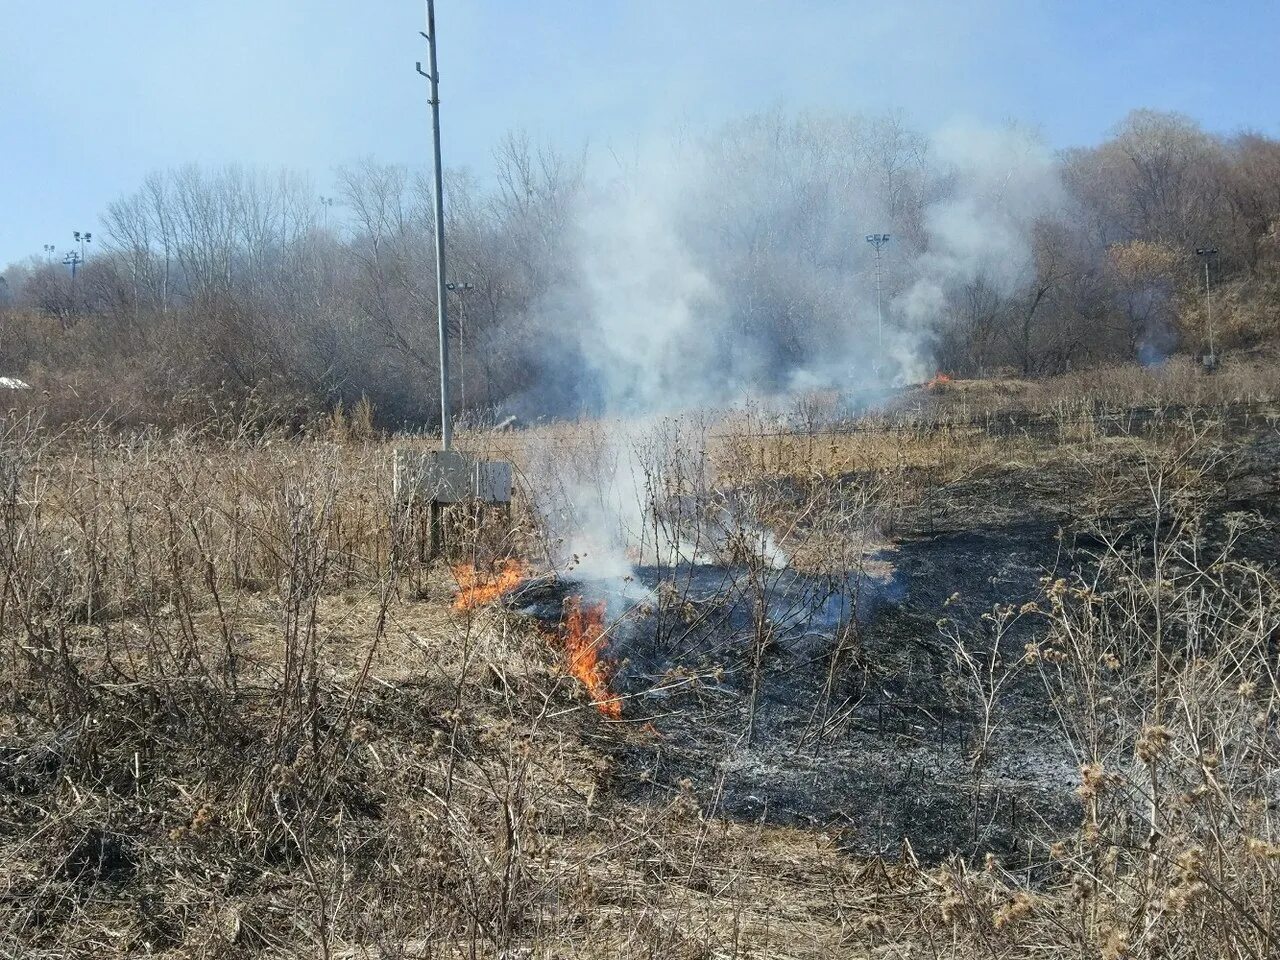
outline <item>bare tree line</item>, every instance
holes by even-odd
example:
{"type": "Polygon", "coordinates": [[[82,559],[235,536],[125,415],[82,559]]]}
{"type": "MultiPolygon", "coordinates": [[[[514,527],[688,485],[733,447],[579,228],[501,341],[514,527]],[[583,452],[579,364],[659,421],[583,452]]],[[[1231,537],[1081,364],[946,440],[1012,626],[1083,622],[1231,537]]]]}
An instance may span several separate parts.
{"type": "MultiPolygon", "coordinates": [[[[709,320],[680,319],[635,366],[667,369],[658,391],[695,378],[725,392],[746,383],[768,390],[857,382],[875,334],[873,261],[862,234],[889,231],[884,293],[892,350],[887,376],[909,377],[921,367],[968,375],[1008,372],[1030,377],[1081,365],[1203,351],[1207,336],[1199,246],[1214,246],[1218,348],[1251,347],[1274,338],[1280,282],[1280,143],[1259,134],[1216,137],[1182,116],[1139,110],[1100,145],[1050,154],[1031,133],[1002,134],[996,151],[980,136],[956,144],[924,137],[893,117],[757,115],[705,132],[679,132],[651,156],[568,157],[513,134],[497,147],[487,180],[451,170],[446,189],[452,279],[474,285],[451,309],[469,412],[573,413],[634,393],[634,383],[604,383],[627,365],[629,333],[645,338],[645,305],[709,320]]],[[[8,268],[0,293],[0,373],[78,383],[81,391],[143,406],[182,390],[261,395],[306,411],[368,396],[386,422],[431,424],[436,390],[430,186],[422,172],[369,160],[336,171],[337,208],[322,204],[314,183],[297,173],[187,167],[153,175],[102,214],[104,246],[72,280],[62,265],[34,260],[8,268]]]]}

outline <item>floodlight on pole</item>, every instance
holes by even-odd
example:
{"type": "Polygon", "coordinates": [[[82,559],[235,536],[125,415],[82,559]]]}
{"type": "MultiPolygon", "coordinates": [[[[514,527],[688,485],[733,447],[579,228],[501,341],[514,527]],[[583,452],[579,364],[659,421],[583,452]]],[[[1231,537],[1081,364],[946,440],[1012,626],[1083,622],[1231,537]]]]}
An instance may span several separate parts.
{"type": "Polygon", "coordinates": [[[85,245],[92,242],[92,233],[88,231],[77,231],[73,232],[74,239],[79,245],[80,262],[84,262],[86,258],[86,252],[85,245]]]}
{"type": "Polygon", "coordinates": [[[877,307],[877,330],[878,334],[877,343],[878,350],[877,365],[883,358],[883,317],[881,285],[881,250],[891,239],[890,234],[867,234],[865,240],[875,248],[877,307]]]}
{"type": "Polygon", "coordinates": [[[1205,359],[1206,366],[1211,368],[1216,365],[1216,356],[1214,340],[1214,332],[1211,305],[1211,295],[1210,266],[1212,261],[1218,254],[1217,248],[1197,248],[1195,251],[1196,255],[1204,260],[1205,276],[1206,321],[1208,340],[1208,354],[1205,359]]]}

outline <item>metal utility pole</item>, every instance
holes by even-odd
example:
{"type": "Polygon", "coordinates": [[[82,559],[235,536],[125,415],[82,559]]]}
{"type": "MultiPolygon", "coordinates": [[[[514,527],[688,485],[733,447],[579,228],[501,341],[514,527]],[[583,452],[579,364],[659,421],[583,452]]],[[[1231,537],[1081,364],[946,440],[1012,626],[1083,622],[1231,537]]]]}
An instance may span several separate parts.
{"type": "Polygon", "coordinates": [[[465,307],[466,301],[464,296],[475,288],[471,282],[455,283],[447,283],[447,289],[458,294],[459,312],[459,377],[460,399],[460,413],[464,415],[466,410],[465,387],[465,307]]]}
{"type": "Polygon", "coordinates": [[[417,72],[429,80],[432,118],[434,165],[434,202],[440,378],[442,429],[442,450],[452,450],[452,424],[450,418],[449,379],[449,353],[447,331],[447,300],[445,253],[445,242],[439,98],[439,78],[434,10],[434,0],[426,0],[426,32],[421,35],[428,41],[428,71],[423,71],[421,61],[416,64],[417,72]]]}
{"type": "Polygon", "coordinates": [[[1217,248],[1197,248],[1195,253],[1204,260],[1205,274],[1206,315],[1209,353],[1205,359],[1206,366],[1213,367],[1216,363],[1216,356],[1214,342],[1214,332],[1211,308],[1210,263],[1218,252],[1217,248]]]}
{"type": "Polygon", "coordinates": [[[83,262],[83,255],[74,251],[70,251],[65,256],[62,262],[66,265],[70,266],[71,270],[71,278],[74,285],[78,265],[83,262]]]}
{"type": "Polygon", "coordinates": [[[866,236],[866,242],[873,245],[875,252],[878,332],[878,352],[877,365],[883,358],[883,318],[881,284],[881,248],[890,241],[890,234],[871,234],[866,236]]]}
{"type": "Polygon", "coordinates": [[[80,261],[84,262],[86,255],[85,245],[91,242],[92,236],[91,232],[74,231],[73,235],[75,239],[79,244],[80,248],[80,261]]]}

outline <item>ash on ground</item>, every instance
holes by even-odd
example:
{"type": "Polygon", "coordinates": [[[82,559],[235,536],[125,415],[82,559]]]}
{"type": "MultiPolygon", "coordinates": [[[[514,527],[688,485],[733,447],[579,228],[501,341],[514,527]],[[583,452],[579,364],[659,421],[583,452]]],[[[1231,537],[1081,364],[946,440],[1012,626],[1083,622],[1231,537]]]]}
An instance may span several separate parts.
{"type": "MultiPolygon", "coordinates": [[[[968,532],[906,538],[872,558],[862,572],[841,577],[811,577],[791,569],[761,570],[710,565],[639,569],[629,582],[563,582],[519,603],[539,619],[556,620],[564,597],[578,594],[608,607],[608,658],[614,662],[613,690],[624,697],[627,735],[619,739],[617,789],[624,797],[662,802],[691,783],[705,811],[736,818],[838,831],[851,851],[897,856],[905,837],[921,860],[936,860],[949,854],[1024,851],[1028,835],[1059,832],[1077,818],[1078,762],[1065,748],[1031,675],[1001,695],[1000,723],[980,764],[973,761],[980,733],[977,704],[957,669],[953,648],[936,623],[942,614],[979,623],[991,605],[1032,598],[1061,554],[1055,527],[1039,525],[989,536],[968,532]]],[[[1020,657],[1028,633],[1016,627],[1000,641],[1007,657],[1020,657]]]]}

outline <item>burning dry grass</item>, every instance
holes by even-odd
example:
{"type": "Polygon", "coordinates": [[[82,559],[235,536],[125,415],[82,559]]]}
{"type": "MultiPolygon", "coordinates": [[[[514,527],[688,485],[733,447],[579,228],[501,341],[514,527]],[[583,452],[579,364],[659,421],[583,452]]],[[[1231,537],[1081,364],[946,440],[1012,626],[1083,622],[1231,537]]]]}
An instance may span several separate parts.
{"type": "MultiPolygon", "coordinates": [[[[583,687],[600,713],[607,718],[618,719],[622,714],[621,701],[610,691],[608,681],[610,670],[602,655],[606,632],[606,608],[603,602],[585,603],[580,595],[567,598],[561,621],[555,628],[544,630],[548,640],[564,654],[567,670],[583,687]]],[[[517,558],[506,558],[491,572],[485,572],[468,563],[455,565],[452,570],[458,586],[452,605],[454,611],[463,612],[500,600],[504,594],[516,589],[530,574],[529,564],[517,558]]]]}
{"type": "Polygon", "coordinates": [[[458,564],[452,568],[457,585],[457,591],[453,603],[454,611],[465,611],[499,600],[504,594],[518,586],[528,576],[528,565],[517,558],[506,558],[499,563],[494,571],[486,572],[469,563],[458,564]]]}
{"type": "Polygon", "coordinates": [[[566,601],[564,617],[554,637],[565,653],[570,673],[581,682],[602,716],[618,720],[622,715],[622,703],[609,689],[609,668],[601,656],[604,646],[606,608],[604,602],[584,603],[580,596],[573,596],[566,601]]]}

